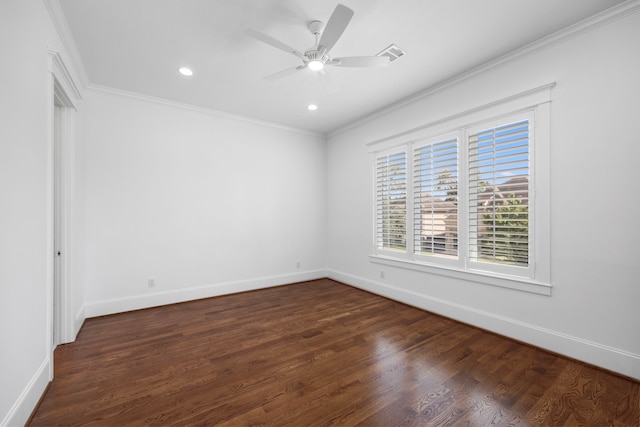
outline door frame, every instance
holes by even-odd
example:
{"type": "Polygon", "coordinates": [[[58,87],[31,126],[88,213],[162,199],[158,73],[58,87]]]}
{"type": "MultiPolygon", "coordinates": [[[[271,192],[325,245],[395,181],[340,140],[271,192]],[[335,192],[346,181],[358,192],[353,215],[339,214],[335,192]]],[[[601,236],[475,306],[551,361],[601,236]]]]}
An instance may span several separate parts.
{"type": "Polygon", "coordinates": [[[47,239],[47,352],[50,356],[49,379],[53,380],[53,353],[57,345],[74,341],[83,317],[74,314],[74,244],[75,238],[73,217],[75,198],[74,190],[75,186],[75,116],[81,95],[58,50],[48,49],[49,63],[47,112],[49,125],[47,147],[48,156],[47,239]],[[61,251],[61,257],[56,254],[61,251]]]}

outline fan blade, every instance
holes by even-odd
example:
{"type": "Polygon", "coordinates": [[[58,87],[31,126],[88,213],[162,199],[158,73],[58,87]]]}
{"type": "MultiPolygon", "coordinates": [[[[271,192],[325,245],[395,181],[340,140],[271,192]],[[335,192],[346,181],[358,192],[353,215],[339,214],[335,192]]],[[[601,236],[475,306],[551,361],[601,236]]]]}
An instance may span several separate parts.
{"type": "Polygon", "coordinates": [[[335,58],[331,60],[328,64],[336,66],[349,67],[379,67],[388,65],[390,61],[390,58],[386,56],[362,56],[358,57],[353,57],[335,58]]]}
{"type": "Polygon", "coordinates": [[[327,52],[332,49],[332,48],[341,36],[348,25],[354,13],[354,11],[347,7],[341,4],[338,4],[328,21],[323,31],[322,35],[318,44],[319,48],[324,48],[327,52]]]}
{"type": "Polygon", "coordinates": [[[292,74],[297,71],[306,68],[303,64],[302,66],[299,66],[286,69],[264,77],[265,80],[275,80],[289,75],[292,74]]]}
{"type": "Polygon", "coordinates": [[[292,47],[284,43],[265,34],[253,29],[249,28],[244,32],[248,35],[271,46],[283,51],[294,55],[300,58],[304,58],[304,55],[292,47]]]}

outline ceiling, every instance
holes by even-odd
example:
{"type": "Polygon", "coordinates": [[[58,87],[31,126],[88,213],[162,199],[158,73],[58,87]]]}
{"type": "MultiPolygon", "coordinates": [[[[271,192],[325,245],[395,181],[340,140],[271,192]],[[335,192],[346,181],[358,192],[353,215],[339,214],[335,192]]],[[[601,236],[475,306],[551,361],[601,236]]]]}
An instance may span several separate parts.
{"type": "Polygon", "coordinates": [[[313,20],[327,21],[338,2],[311,0],[59,0],[91,85],[113,88],[319,133],[328,134],[368,115],[582,20],[622,2],[618,0],[339,0],[356,12],[350,24],[331,52],[331,57],[374,55],[393,43],[407,52],[404,57],[383,68],[326,67],[324,74],[305,69],[277,80],[266,80],[262,77],[300,64],[300,59],[248,36],[245,32],[250,27],[303,51],[312,46],[315,40],[306,25],[313,20]],[[177,74],[177,68],[187,65],[195,74],[188,78],[177,74]],[[319,105],[317,111],[306,110],[310,103],[319,105]]]}

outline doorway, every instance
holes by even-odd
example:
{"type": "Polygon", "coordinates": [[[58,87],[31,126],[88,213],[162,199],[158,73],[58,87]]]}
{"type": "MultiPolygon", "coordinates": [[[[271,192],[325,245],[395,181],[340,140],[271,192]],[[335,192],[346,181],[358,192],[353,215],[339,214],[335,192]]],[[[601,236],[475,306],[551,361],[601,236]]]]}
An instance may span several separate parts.
{"type": "Polygon", "coordinates": [[[52,261],[51,330],[52,352],[57,345],[74,341],[75,337],[73,308],[72,267],[73,247],[72,234],[72,214],[74,178],[73,173],[73,120],[75,111],[63,89],[54,78],[54,96],[51,134],[52,166],[52,261]]]}
{"type": "Polygon", "coordinates": [[[65,310],[63,303],[65,299],[63,282],[65,278],[63,268],[63,251],[64,243],[63,238],[64,234],[63,230],[64,224],[64,207],[63,194],[64,190],[62,178],[63,170],[63,155],[62,151],[64,135],[62,129],[62,119],[64,106],[59,104],[57,97],[54,97],[53,140],[53,247],[54,251],[53,256],[53,326],[52,331],[53,349],[65,342],[63,322],[63,314],[65,310]]]}
{"type": "Polygon", "coordinates": [[[74,286],[74,233],[73,224],[75,176],[74,178],[75,160],[74,122],[76,114],[76,104],[81,98],[81,94],[71,72],[64,62],[60,53],[53,49],[48,49],[50,63],[48,115],[49,126],[48,143],[48,209],[47,220],[48,225],[47,300],[47,337],[49,360],[49,378],[53,379],[53,364],[54,351],[57,345],[74,341],[78,323],[83,320],[82,315],[74,315],[74,299],[78,299],[74,286]]]}

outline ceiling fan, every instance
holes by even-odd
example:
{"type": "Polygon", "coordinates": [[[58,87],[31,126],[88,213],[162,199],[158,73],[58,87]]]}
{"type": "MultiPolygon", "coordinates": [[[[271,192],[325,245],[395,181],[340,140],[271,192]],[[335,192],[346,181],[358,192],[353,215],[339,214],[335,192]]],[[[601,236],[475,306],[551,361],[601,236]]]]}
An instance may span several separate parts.
{"type": "Polygon", "coordinates": [[[291,54],[302,60],[302,64],[264,77],[269,80],[280,78],[306,68],[316,71],[322,70],[324,66],[357,67],[377,67],[386,65],[390,62],[390,58],[386,56],[357,56],[337,58],[330,58],[329,53],[347,27],[355,11],[339,3],[325,25],[320,21],[312,21],[308,24],[308,28],[316,39],[314,46],[302,52],[282,42],[256,30],[250,28],[246,31],[248,35],[273,47],[291,54]]]}

